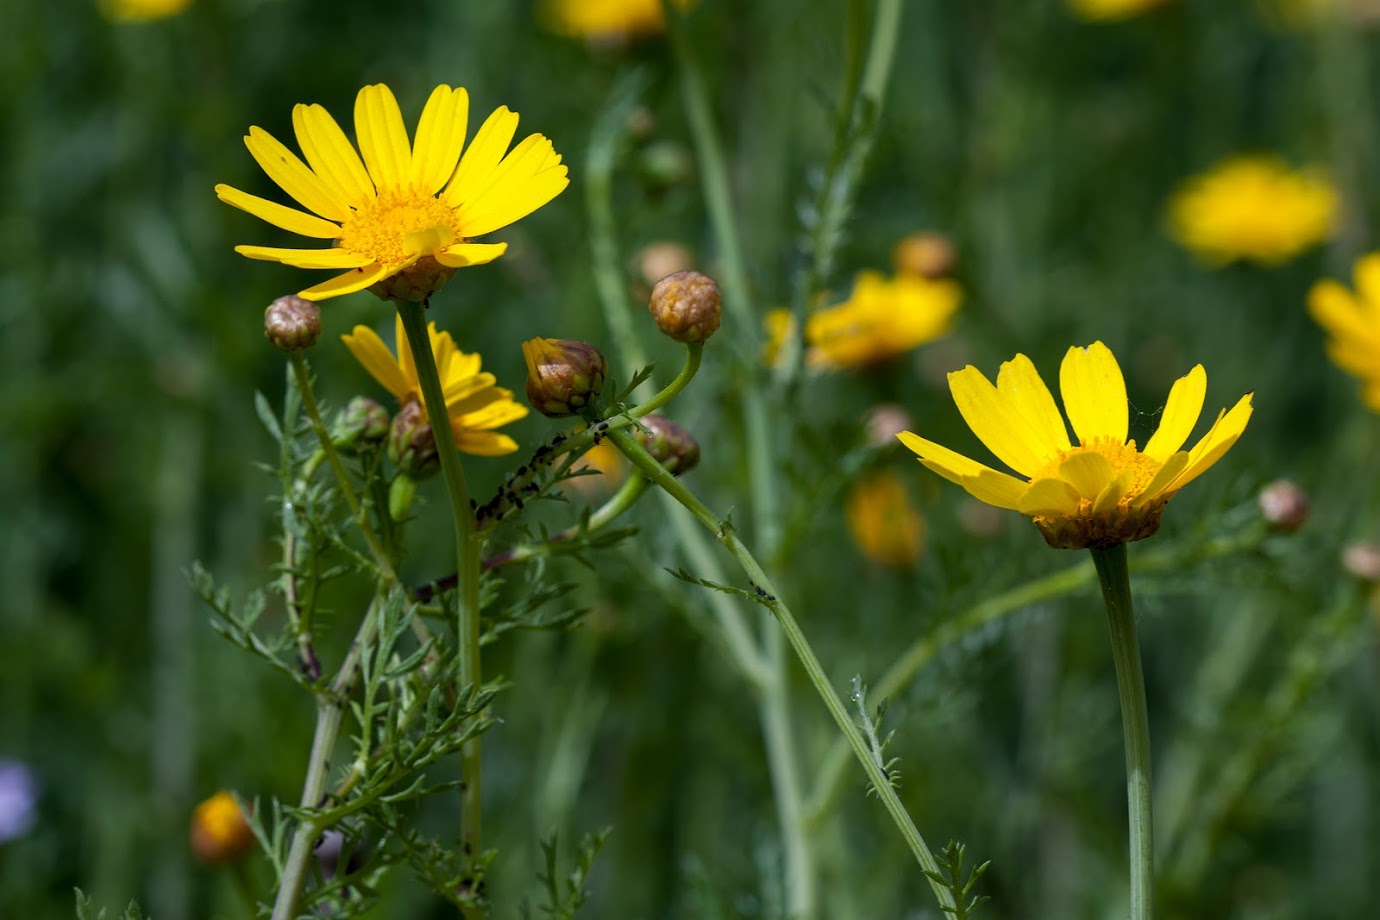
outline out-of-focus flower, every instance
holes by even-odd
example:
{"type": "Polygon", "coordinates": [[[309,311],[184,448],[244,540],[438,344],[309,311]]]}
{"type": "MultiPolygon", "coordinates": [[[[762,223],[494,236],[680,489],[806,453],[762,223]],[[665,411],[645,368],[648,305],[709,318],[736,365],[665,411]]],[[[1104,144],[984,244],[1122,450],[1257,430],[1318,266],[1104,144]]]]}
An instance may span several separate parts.
{"type": "Polygon", "coordinates": [[[190,833],[191,846],[197,857],[204,862],[213,864],[233,861],[245,855],[254,847],[255,838],[238,802],[230,792],[221,790],[199,804],[193,814],[190,833]]]}
{"type": "Polygon", "coordinates": [[[699,443],[686,428],[660,414],[651,414],[641,418],[634,432],[634,438],[667,471],[678,476],[694,468],[700,462],[701,452],[699,443]]]}
{"type": "Polygon", "coordinates": [[[899,241],[892,250],[893,265],[898,273],[916,275],[931,279],[937,279],[949,276],[953,269],[956,257],[954,245],[946,235],[932,231],[923,231],[910,234],[899,241]]]}
{"type": "Polygon", "coordinates": [[[896,436],[913,426],[913,419],[903,406],[893,403],[881,403],[869,408],[864,416],[864,423],[867,435],[867,442],[870,446],[878,448],[894,446],[896,436]]]}
{"type": "Polygon", "coordinates": [[[572,466],[572,472],[582,473],[562,481],[562,488],[572,490],[587,497],[592,497],[610,492],[622,484],[628,475],[627,466],[620,451],[610,441],[603,441],[588,449],[572,466]]]}
{"type": "MultiPolygon", "coordinates": [[[[605,43],[618,43],[633,39],[656,36],[664,32],[666,24],[663,0],[545,0],[538,15],[548,28],[560,34],[605,43]]],[[[684,8],[690,5],[691,0],[678,0],[678,5],[684,8]]]]}
{"type": "Polygon", "coordinates": [[[1372,411],[1380,412],[1380,253],[1371,253],[1360,258],[1354,265],[1355,294],[1330,278],[1318,281],[1309,292],[1308,311],[1330,336],[1327,346],[1329,356],[1338,367],[1356,377],[1361,383],[1361,398],[1372,411]]]}
{"type": "Polygon", "coordinates": [[[21,837],[29,831],[36,821],[37,813],[38,784],[30,768],[24,762],[3,757],[0,761],[0,844],[21,837]]]}
{"type": "Polygon", "coordinates": [[[1309,516],[1310,506],[1308,495],[1297,485],[1289,480],[1279,479],[1271,482],[1261,489],[1257,501],[1262,517],[1277,531],[1288,533],[1297,530],[1305,524],[1309,516]]]}
{"type": "Polygon", "coordinates": [[[108,20],[114,22],[138,22],[151,21],[170,17],[181,13],[190,6],[192,0],[102,0],[98,5],[103,16],[108,20]]]}
{"type": "Polygon", "coordinates": [[[1380,0],[1260,0],[1259,4],[1267,16],[1291,27],[1306,27],[1318,21],[1337,20],[1359,26],[1373,26],[1380,21],[1380,0]]]}
{"type": "Polygon", "coordinates": [[[1333,232],[1338,216],[1338,196],[1330,181],[1310,170],[1294,170],[1276,156],[1260,155],[1235,157],[1182,183],[1171,199],[1168,216],[1171,233],[1178,242],[1214,266],[1240,259],[1249,259],[1265,265],[1278,265],[1325,240],[1333,232]]]}
{"type": "Polygon", "coordinates": [[[871,561],[890,567],[903,567],[914,563],[923,551],[925,536],[924,519],[912,503],[901,480],[892,472],[884,471],[863,479],[854,486],[847,499],[846,514],[850,534],[860,551],[871,561]]]}
{"type": "Polygon", "coordinates": [[[387,86],[380,84],[361,88],[355,104],[355,131],[362,159],[331,115],[322,106],[297,104],[293,112],[294,129],[306,163],[260,127],[251,127],[244,143],[271,180],[312,213],[287,207],[221,184],[215,187],[218,198],[275,226],[308,238],[332,241],[326,249],[289,249],[237,245],[236,251],[247,257],[311,269],[346,269],[344,273],[300,292],[301,297],[317,301],[369,288],[384,299],[422,301],[441,287],[458,268],[487,263],[503,254],[507,243],[474,243],[473,239],[515,222],[549,202],[568,185],[567,168],[546,137],[533,133],[508,152],[520,117],[502,106],[489,116],[462,155],[470,108],[466,90],[442,85],[433,91],[422,113],[414,139],[410,142],[397,102],[387,86]]]}
{"type": "Polygon", "coordinates": [[[688,247],[680,243],[669,241],[649,243],[640,252],[637,259],[639,271],[644,282],[650,288],[663,278],[673,274],[691,269],[694,264],[694,255],[688,247]]]}
{"type": "Polygon", "coordinates": [[[986,503],[1030,516],[1051,546],[1063,548],[1103,548],[1148,537],[1158,529],[1164,508],[1177,491],[1212,466],[1236,441],[1250,419],[1252,394],[1245,394],[1229,412],[1221,412],[1211,428],[1190,451],[1181,449],[1200,417],[1206,390],[1206,373],[1199,364],[1172,386],[1158,429],[1141,451],[1128,436],[1128,404],[1123,375],[1111,351],[1100,341],[1088,347],[1070,347],[1061,366],[1060,385],[1065,411],[1081,443],[1073,447],[1054,399],[1028,357],[1019,354],[1001,366],[995,386],[972,365],[949,375],[951,391],[962,416],[982,443],[1022,478],[997,471],[907,431],[898,437],[926,466],[986,503]]]}
{"type": "Polygon", "coordinates": [[[1380,546],[1373,543],[1351,543],[1344,548],[1342,556],[1343,568],[1350,574],[1363,581],[1372,582],[1380,582],[1380,546]]]}
{"type": "Polygon", "coordinates": [[[1111,21],[1128,19],[1170,2],[1170,0],[1066,0],[1070,11],[1078,18],[1090,21],[1111,21]]]}
{"type": "MultiPolygon", "coordinates": [[[[495,376],[481,371],[482,361],[480,354],[460,351],[449,332],[438,332],[435,323],[429,323],[428,334],[445,399],[454,442],[457,448],[466,453],[483,456],[496,456],[514,452],[518,446],[512,438],[492,430],[527,416],[527,408],[515,402],[511,391],[497,386],[495,376]]],[[[415,362],[399,315],[396,322],[397,357],[371,328],[360,325],[342,339],[354,356],[378,382],[398,399],[401,406],[416,403],[423,419],[427,419],[415,362]]]]}

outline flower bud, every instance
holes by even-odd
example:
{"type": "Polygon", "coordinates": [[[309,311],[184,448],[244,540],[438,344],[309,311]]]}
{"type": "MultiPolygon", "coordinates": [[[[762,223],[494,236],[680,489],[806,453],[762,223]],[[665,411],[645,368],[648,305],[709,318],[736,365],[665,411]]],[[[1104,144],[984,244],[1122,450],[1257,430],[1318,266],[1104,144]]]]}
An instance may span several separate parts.
{"type": "Polygon", "coordinates": [[[663,278],[654,286],[649,303],[649,309],[662,332],[677,341],[687,344],[702,344],[719,328],[722,314],[722,298],[718,285],[712,278],[695,271],[681,271],[663,278]]]}
{"type": "Polygon", "coordinates": [[[915,428],[913,420],[905,408],[895,403],[882,403],[874,406],[865,412],[864,419],[868,445],[875,448],[889,447],[894,445],[898,434],[915,428]]]}
{"type": "Polygon", "coordinates": [[[390,418],[386,409],[375,401],[366,397],[356,397],[337,413],[331,428],[331,440],[335,446],[342,449],[383,443],[387,439],[390,429],[390,418]]]}
{"type": "Polygon", "coordinates": [[[573,415],[599,396],[603,388],[607,365],[603,354],[592,345],[584,342],[558,339],[535,338],[522,343],[522,349],[528,372],[525,388],[529,403],[541,413],[552,418],[573,415]]]}
{"type": "MultiPolygon", "coordinates": [[[[442,265],[433,258],[428,256],[420,259],[409,267],[382,279],[367,289],[379,299],[396,303],[406,302],[423,303],[442,288],[458,269],[442,265]]],[[[427,245],[439,245],[432,241],[427,245]]],[[[424,234],[430,231],[420,231],[424,234]]]]}
{"type": "Polygon", "coordinates": [[[319,307],[313,302],[294,295],[287,295],[277,299],[265,310],[265,335],[276,347],[285,352],[293,352],[311,347],[317,340],[321,332],[321,321],[319,307]]]}
{"type": "Polygon", "coordinates": [[[683,427],[661,415],[652,414],[639,419],[640,428],[634,428],[634,436],[638,443],[669,472],[677,476],[690,470],[698,464],[700,457],[700,447],[692,435],[683,427]]]}
{"type": "Polygon", "coordinates": [[[898,272],[924,277],[933,280],[948,277],[952,272],[955,260],[955,248],[948,238],[938,232],[918,232],[909,235],[897,243],[892,252],[893,264],[898,272]]]}
{"type": "Polygon", "coordinates": [[[411,400],[394,416],[388,440],[388,456],[400,471],[418,480],[432,476],[439,468],[440,462],[434,433],[419,402],[411,400]]]}
{"type": "Polygon", "coordinates": [[[191,846],[198,859],[209,864],[232,862],[244,856],[256,845],[254,835],[239,804],[230,792],[222,790],[199,804],[193,814],[190,833],[191,846]]]}
{"type": "Polygon", "coordinates": [[[1307,494],[1293,482],[1281,479],[1267,484],[1260,492],[1258,498],[1258,506],[1262,516],[1275,530],[1287,533],[1297,530],[1305,523],[1309,515],[1309,502],[1307,494]]]}
{"type": "Polygon", "coordinates": [[[1372,543],[1353,543],[1343,549],[1342,561],[1344,569],[1354,577],[1367,582],[1380,582],[1380,547],[1372,543]]]}

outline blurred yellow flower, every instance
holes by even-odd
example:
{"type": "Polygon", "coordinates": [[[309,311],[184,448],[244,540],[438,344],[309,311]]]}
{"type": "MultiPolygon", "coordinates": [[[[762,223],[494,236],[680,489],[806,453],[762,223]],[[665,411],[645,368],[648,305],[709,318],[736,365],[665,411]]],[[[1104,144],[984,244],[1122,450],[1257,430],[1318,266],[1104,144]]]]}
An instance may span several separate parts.
{"type": "Polygon", "coordinates": [[[232,793],[222,790],[198,804],[193,814],[190,833],[190,840],[193,851],[200,860],[207,863],[220,863],[234,860],[245,855],[254,847],[255,838],[239,804],[232,793]]]}
{"type": "Polygon", "coordinates": [[[1213,169],[1183,182],[1173,195],[1168,214],[1171,233],[1178,242],[1212,264],[1222,265],[1235,259],[1251,259],[1266,265],[1280,264],[1329,237],[1335,226],[1339,202],[1332,183],[1314,172],[1292,170],[1278,157],[1262,155],[1231,158],[1213,169]]]}
{"type": "MultiPolygon", "coordinates": [[[[962,299],[962,288],[950,279],[931,279],[903,273],[889,279],[874,270],[859,273],[852,293],[846,302],[818,311],[807,318],[805,327],[806,365],[816,369],[845,369],[865,367],[889,360],[945,334],[962,299]]],[[[767,337],[763,360],[774,365],[784,340],[794,332],[793,317],[787,309],[769,311],[763,322],[767,337]]]]}
{"type": "Polygon", "coordinates": [[[1070,11],[1078,18],[1090,21],[1111,21],[1131,18],[1142,13],[1166,4],[1170,0],[1067,0],[1070,11]]]}
{"type": "Polygon", "coordinates": [[[1252,394],[1247,394],[1228,412],[1221,412],[1211,428],[1190,451],[1181,448],[1199,419],[1206,392],[1206,373],[1199,364],[1172,386],[1157,430],[1141,451],[1128,436],[1128,405],[1123,376],[1114,356],[1102,342],[1068,349],[1060,370],[1060,388],[1066,413],[1080,442],[1074,447],[1052,396],[1030,360],[1021,353],[1001,366],[995,386],[972,365],[949,375],[950,388],[961,415],[983,444],[1022,478],[999,472],[907,431],[898,437],[926,466],[988,504],[1017,511],[1032,518],[1051,547],[1102,548],[1151,536],[1158,528],[1163,509],[1176,492],[1214,464],[1237,441],[1252,413],[1252,394]]]}
{"type": "MultiPolygon", "coordinates": [[[[662,0],[545,0],[541,8],[540,16],[550,30],[567,36],[608,41],[655,36],[664,33],[666,22],[662,0]]],[[[681,0],[679,6],[689,6],[688,0],[681,0]]]]}
{"type": "MultiPolygon", "coordinates": [[[[481,356],[460,351],[448,332],[438,332],[435,323],[430,323],[428,333],[444,396],[455,445],[462,452],[483,456],[498,456],[516,451],[519,447],[511,437],[492,430],[527,416],[528,408],[515,402],[511,391],[496,386],[496,377],[481,370],[481,356]]],[[[396,338],[398,353],[396,358],[373,329],[360,325],[341,338],[362,366],[405,407],[415,403],[424,420],[426,413],[415,363],[399,316],[396,322],[396,338]]]]}
{"type": "Polygon", "coordinates": [[[627,477],[627,468],[621,452],[609,441],[602,441],[587,450],[572,466],[572,471],[582,474],[562,481],[562,488],[571,490],[587,497],[593,497],[610,492],[622,484],[627,477]]]}
{"type": "Polygon", "coordinates": [[[849,530],[856,545],[869,560],[885,566],[902,567],[915,563],[923,551],[925,536],[924,519],[912,503],[902,482],[893,472],[885,471],[860,480],[852,489],[847,499],[846,514],[849,530]]]}
{"type": "Polygon", "coordinates": [[[1329,356],[1338,367],[1359,379],[1362,385],[1362,399],[1371,410],[1380,413],[1380,253],[1370,253],[1360,258],[1354,266],[1355,294],[1336,281],[1329,279],[1318,281],[1309,292],[1308,311],[1330,336],[1327,346],[1329,356]]]}
{"type": "Polygon", "coordinates": [[[190,6],[192,0],[101,0],[99,7],[103,17],[114,22],[126,22],[151,21],[170,17],[179,14],[190,6]]]}
{"type": "Polygon", "coordinates": [[[306,163],[261,128],[252,126],[244,141],[251,154],[272,180],[313,214],[281,205],[222,184],[215,187],[218,198],[275,226],[309,238],[333,241],[326,249],[288,249],[237,245],[236,251],[248,257],[312,269],[346,269],[344,273],[300,292],[305,299],[320,300],[369,288],[385,299],[420,301],[434,293],[458,268],[491,262],[505,251],[506,243],[476,243],[471,240],[512,223],[548,203],[568,185],[567,168],[546,137],[533,133],[508,152],[520,117],[502,106],[489,116],[462,155],[468,124],[468,97],[465,89],[439,85],[428,98],[411,145],[398,105],[387,85],[365,86],[357,95],[354,116],[360,157],[332,116],[322,106],[298,104],[293,111],[294,129],[306,163]]]}

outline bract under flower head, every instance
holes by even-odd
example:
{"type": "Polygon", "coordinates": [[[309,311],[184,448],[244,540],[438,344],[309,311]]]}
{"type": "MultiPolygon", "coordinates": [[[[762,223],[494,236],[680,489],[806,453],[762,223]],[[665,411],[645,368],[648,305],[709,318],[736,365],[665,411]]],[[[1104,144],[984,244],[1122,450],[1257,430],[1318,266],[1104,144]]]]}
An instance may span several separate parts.
{"type": "Polygon", "coordinates": [[[299,292],[302,297],[316,301],[369,288],[384,299],[421,301],[439,289],[457,268],[487,263],[503,254],[507,243],[477,243],[472,240],[512,223],[546,204],[568,185],[567,168],[546,137],[532,133],[509,151],[520,117],[502,106],[491,114],[465,149],[469,104],[465,89],[439,85],[429,97],[411,143],[397,103],[387,85],[364,86],[357,96],[354,115],[359,154],[331,115],[320,105],[297,105],[293,112],[294,129],[306,163],[260,127],[251,127],[245,145],[270,178],[312,214],[275,203],[221,184],[216,186],[217,197],[278,227],[309,238],[332,241],[330,248],[301,250],[239,245],[235,250],[248,257],[305,268],[347,270],[338,276],[299,292]]]}
{"type": "MultiPolygon", "coordinates": [[[[497,386],[494,375],[481,371],[482,361],[480,354],[461,352],[448,332],[438,332],[435,323],[429,323],[428,333],[444,396],[455,445],[462,452],[483,456],[497,456],[517,451],[518,445],[512,438],[492,430],[527,416],[528,409],[514,401],[512,391],[497,386]]],[[[398,399],[401,407],[416,403],[422,419],[426,419],[425,406],[414,358],[399,316],[396,321],[397,357],[371,328],[360,325],[341,338],[355,357],[378,382],[398,399]]]]}
{"type": "Polygon", "coordinates": [[[1355,295],[1337,282],[1329,279],[1318,281],[1309,294],[1308,307],[1311,314],[1330,336],[1327,346],[1329,356],[1338,367],[1358,378],[1362,385],[1362,399],[1371,410],[1380,413],[1380,253],[1371,253],[1358,260],[1354,267],[1355,295]]]}
{"type": "Polygon", "coordinates": [[[1211,429],[1189,451],[1181,449],[1200,417],[1206,390],[1206,373],[1199,364],[1172,386],[1157,431],[1141,450],[1128,436],[1128,404],[1123,375],[1111,351],[1101,342],[1069,349],[1060,368],[1060,386],[1064,407],[1079,442],[1074,446],[1051,394],[1029,359],[1021,353],[1001,366],[995,386],[972,365],[949,375],[950,388],[962,416],[979,439],[1020,477],[997,471],[907,431],[897,437],[931,469],[986,503],[1031,516],[1051,547],[1103,548],[1148,537],[1158,529],[1163,509],[1176,492],[1215,463],[1236,441],[1250,419],[1252,394],[1245,394],[1231,410],[1220,412],[1211,429]]]}

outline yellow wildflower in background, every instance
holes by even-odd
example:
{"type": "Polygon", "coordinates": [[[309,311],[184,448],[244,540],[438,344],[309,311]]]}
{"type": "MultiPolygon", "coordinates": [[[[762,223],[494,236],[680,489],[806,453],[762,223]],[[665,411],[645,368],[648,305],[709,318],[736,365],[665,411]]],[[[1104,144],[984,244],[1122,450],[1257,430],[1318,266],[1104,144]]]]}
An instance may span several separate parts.
{"type": "Polygon", "coordinates": [[[1170,0],[1067,0],[1070,11],[1078,18],[1090,21],[1110,21],[1127,19],[1166,4],[1170,0]]]}
{"type": "Polygon", "coordinates": [[[492,112],[465,149],[469,104],[465,89],[439,85],[428,99],[411,144],[396,99],[386,85],[365,86],[357,96],[354,115],[359,155],[331,115],[322,106],[298,104],[293,111],[294,129],[306,163],[260,127],[251,127],[244,143],[271,180],[313,214],[287,207],[221,184],[215,187],[218,198],[275,226],[309,238],[332,241],[325,249],[289,249],[237,245],[236,251],[248,257],[305,268],[347,270],[338,276],[299,292],[302,297],[316,301],[369,288],[385,299],[421,301],[440,288],[458,268],[487,263],[503,254],[507,243],[474,243],[473,239],[515,222],[549,202],[568,185],[567,168],[546,137],[532,133],[509,151],[520,117],[504,106],[492,112]]]}
{"type": "MultiPolygon", "coordinates": [[[[806,365],[818,369],[845,369],[865,367],[889,360],[943,335],[948,330],[962,297],[962,288],[950,279],[932,279],[904,273],[889,279],[875,271],[860,272],[848,301],[810,314],[805,324],[806,365]]],[[[792,316],[788,310],[773,310],[763,320],[768,337],[763,358],[773,364],[786,337],[793,332],[792,316]]]]}
{"type": "Polygon", "coordinates": [[[859,550],[871,561],[890,567],[903,567],[914,563],[920,556],[924,548],[925,527],[923,518],[913,505],[902,482],[893,472],[885,471],[860,480],[852,489],[847,499],[846,516],[850,533],[859,550]]]}
{"type": "Polygon", "coordinates": [[[1113,355],[1102,342],[1069,349],[1060,368],[1060,386],[1064,408],[1080,443],[1073,447],[1052,396],[1030,360],[1021,353],[1001,366],[995,386],[972,365],[949,375],[950,388],[963,419],[988,449],[1022,478],[997,471],[907,431],[897,437],[931,469],[986,503],[1030,516],[1051,546],[1067,548],[1104,548],[1150,536],[1158,529],[1165,504],[1183,487],[1215,463],[1235,442],[1250,419],[1252,394],[1246,394],[1229,412],[1223,412],[1191,451],[1180,449],[1199,419],[1206,392],[1206,372],[1199,364],[1172,386],[1158,429],[1141,451],[1128,437],[1128,405],[1123,375],[1113,355]]]}
{"type": "Polygon", "coordinates": [[[193,814],[190,832],[190,840],[193,851],[201,861],[214,864],[231,861],[243,856],[253,849],[255,842],[253,833],[239,804],[232,793],[222,790],[198,804],[193,814]]]}
{"type": "Polygon", "coordinates": [[[134,22],[151,21],[171,17],[184,11],[191,5],[191,0],[101,0],[99,8],[103,16],[108,20],[115,22],[134,22]]]}
{"type": "Polygon", "coordinates": [[[611,492],[626,480],[628,472],[622,453],[609,441],[603,441],[588,449],[571,467],[572,472],[581,474],[561,481],[561,488],[592,498],[611,492]]]}
{"type": "MultiPolygon", "coordinates": [[[[545,0],[541,8],[540,18],[553,31],[567,36],[606,41],[655,36],[665,32],[666,22],[662,0],[545,0]]],[[[679,6],[689,6],[688,0],[680,0],[679,6]]]]}
{"type": "Polygon", "coordinates": [[[1181,244],[1210,263],[1221,265],[1236,259],[1250,259],[1266,265],[1280,264],[1326,239],[1334,230],[1338,211],[1338,195],[1330,182],[1312,171],[1291,169],[1275,156],[1241,156],[1226,161],[1204,174],[1188,179],[1173,193],[1168,216],[1172,235],[1181,244]]]}
{"type": "Polygon", "coordinates": [[[1362,385],[1362,399],[1371,410],[1380,412],[1380,253],[1370,253],[1359,259],[1354,265],[1355,295],[1335,280],[1327,279],[1317,282],[1309,292],[1308,311],[1330,336],[1327,346],[1329,356],[1338,367],[1359,379],[1362,385]]]}
{"type": "MultiPolygon", "coordinates": [[[[497,456],[513,452],[519,447],[511,437],[492,430],[527,416],[528,408],[516,402],[511,391],[496,386],[496,377],[481,370],[481,355],[461,352],[448,332],[438,332],[435,323],[430,323],[428,332],[456,447],[466,453],[483,456],[497,456]]],[[[426,414],[415,362],[399,316],[396,321],[396,339],[398,350],[396,358],[373,329],[360,325],[341,338],[362,366],[405,407],[414,402],[425,420],[426,414]]]]}

